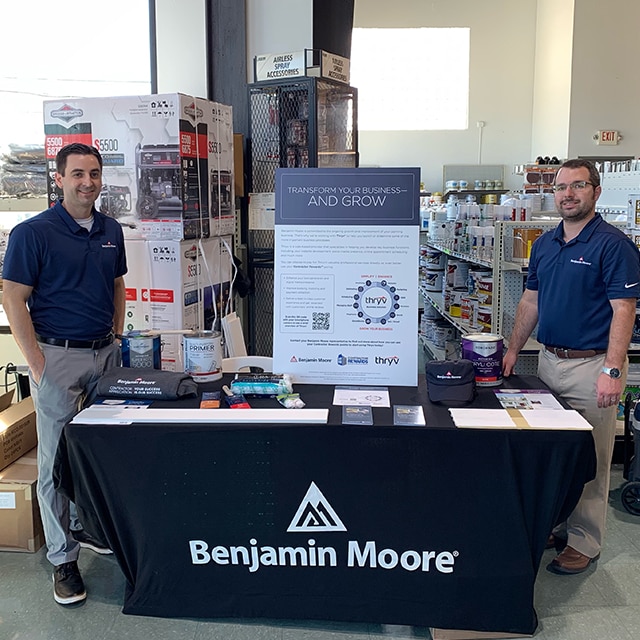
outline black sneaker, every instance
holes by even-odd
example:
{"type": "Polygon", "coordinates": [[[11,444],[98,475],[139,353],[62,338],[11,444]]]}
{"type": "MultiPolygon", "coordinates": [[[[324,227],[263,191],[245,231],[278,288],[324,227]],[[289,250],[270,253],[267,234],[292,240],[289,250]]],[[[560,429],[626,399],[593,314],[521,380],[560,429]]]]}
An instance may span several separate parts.
{"type": "Polygon", "coordinates": [[[81,547],[89,549],[99,554],[107,555],[113,553],[111,549],[108,548],[93,538],[83,530],[71,530],[72,537],[79,542],[81,547]]]}
{"type": "Polygon", "coordinates": [[[71,561],[54,567],[53,577],[54,587],[54,598],[56,602],[62,605],[67,605],[79,602],[85,600],[87,596],[84,584],[77,565],[77,561],[71,561]]]}

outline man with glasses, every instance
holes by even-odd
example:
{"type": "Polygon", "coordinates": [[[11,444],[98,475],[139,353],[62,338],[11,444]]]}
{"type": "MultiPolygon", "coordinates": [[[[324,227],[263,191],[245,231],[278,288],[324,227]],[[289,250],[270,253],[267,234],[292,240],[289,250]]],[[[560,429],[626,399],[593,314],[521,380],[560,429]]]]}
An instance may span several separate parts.
{"type": "Polygon", "coordinates": [[[527,283],[517,309],[515,323],[503,362],[505,377],[513,372],[519,352],[538,323],[537,338],[541,345],[537,374],[542,381],[592,424],[597,461],[596,478],[585,485],[578,504],[566,521],[555,528],[548,542],[548,547],[564,548],[546,569],[560,575],[581,573],[599,558],[604,535],[617,409],[625,384],[628,363],[627,354],[636,316],[636,298],[640,296],[640,253],[631,240],[620,230],[605,222],[594,209],[601,192],[599,173],[590,161],[575,159],[563,163],[554,179],[555,205],[562,220],[555,230],[543,234],[532,246],[527,283]]]}

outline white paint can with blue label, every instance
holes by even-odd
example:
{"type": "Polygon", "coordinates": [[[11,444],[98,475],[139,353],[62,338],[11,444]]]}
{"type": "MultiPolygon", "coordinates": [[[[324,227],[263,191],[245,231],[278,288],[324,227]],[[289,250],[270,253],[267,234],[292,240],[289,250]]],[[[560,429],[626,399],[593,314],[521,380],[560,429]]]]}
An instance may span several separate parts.
{"type": "Polygon", "coordinates": [[[201,331],[185,335],[183,339],[184,369],[196,382],[209,382],[218,380],[222,378],[222,354],[221,333],[216,331],[201,331]]]}

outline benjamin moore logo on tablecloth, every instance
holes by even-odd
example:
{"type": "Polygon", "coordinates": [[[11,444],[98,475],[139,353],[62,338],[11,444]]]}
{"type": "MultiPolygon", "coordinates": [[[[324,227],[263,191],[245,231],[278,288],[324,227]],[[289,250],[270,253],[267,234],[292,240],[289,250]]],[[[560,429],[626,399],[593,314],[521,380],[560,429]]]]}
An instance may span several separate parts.
{"type": "MultiPolygon", "coordinates": [[[[341,543],[342,553],[337,547],[320,545],[315,538],[310,537],[304,542],[298,542],[297,546],[259,543],[258,538],[250,537],[247,544],[229,545],[212,544],[204,539],[192,539],[188,541],[191,564],[196,565],[233,566],[243,567],[251,573],[272,567],[318,567],[333,568],[341,566],[354,570],[362,568],[374,569],[430,572],[442,574],[453,574],[459,551],[437,550],[380,548],[375,539],[362,540],[349,540],[341,543]]],[[[288,528],[287,533],[308,532],[347,532],[346,528],[338,515],[316,484],[312,481],[288,528]]]]}
{"type": "Polygon", "coordinates": [[[335,511],[315,483],[311,482],[310,486],[288,528],[286,532],[309,532],[332,531],[348,531],[335,511]]]}

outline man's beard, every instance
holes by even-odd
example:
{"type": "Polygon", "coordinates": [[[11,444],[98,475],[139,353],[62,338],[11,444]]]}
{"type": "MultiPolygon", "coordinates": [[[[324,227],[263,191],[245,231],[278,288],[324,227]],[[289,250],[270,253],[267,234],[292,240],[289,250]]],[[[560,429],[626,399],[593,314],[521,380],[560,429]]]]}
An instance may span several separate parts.
{"type": "Polygon", "coordinates": [[[564,220],[572,222],[579,222],[588,217],[592,213],[594,202],[589,202],[570,200],[578,205],[572,209],[567,211],[562,208],[562,204],[569,199],[565,199],[556,207],[558,212],[562,218],[564,220]]]}

